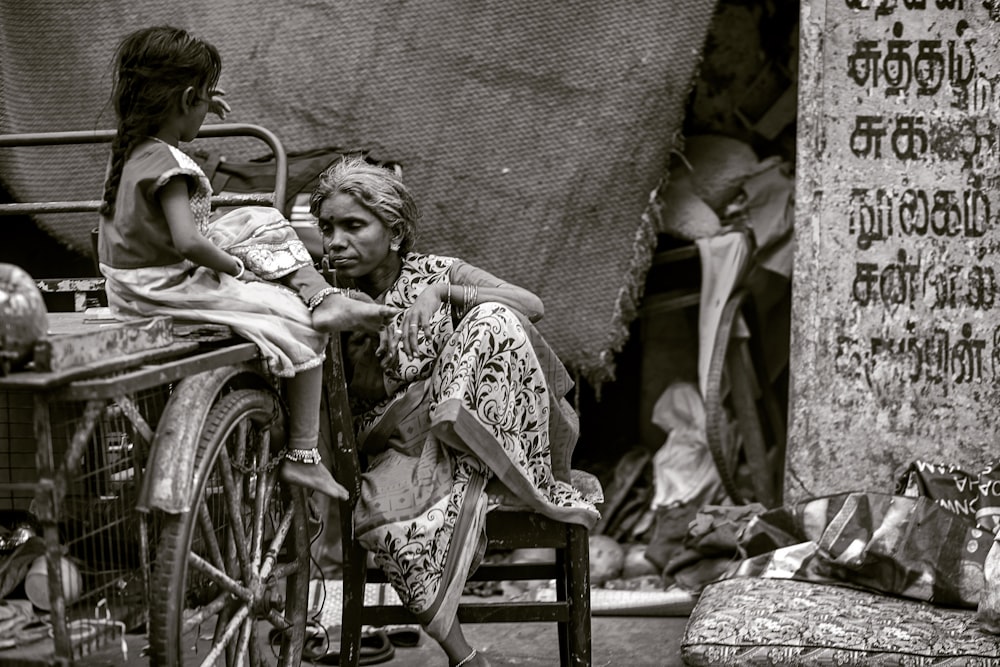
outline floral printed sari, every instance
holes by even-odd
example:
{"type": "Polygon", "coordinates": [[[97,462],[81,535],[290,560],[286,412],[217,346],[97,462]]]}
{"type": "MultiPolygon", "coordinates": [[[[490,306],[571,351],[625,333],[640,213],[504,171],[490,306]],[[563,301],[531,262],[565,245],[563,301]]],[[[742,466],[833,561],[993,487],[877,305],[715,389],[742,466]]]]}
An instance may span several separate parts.
{"type": "MultiPolygon", "coordinates": [[[[569,482],[568,461],[578,432],[574,413],[562,397],[573,386],[565,369],[531,324],[508,307],[497,303],[483,303],[469,310],[457,324],[447,303],[433,317],[413,359],[399,349],[387,351],[384,332],[380,339],[379,362],[390,397],[357,414],[358,446],[370,456],[354,518],[359,539],[431,636],[441,639],[448,633],[468,574],[479,564],[485,546],[484,517],[502,498],[556,519],[592,527],[600,514],[569,482]]],[[[384,303],[406,309],[428,285],[448,281],[454,259],[411,253],[404,257],[401,275],[385,296],[384,303]]]]}

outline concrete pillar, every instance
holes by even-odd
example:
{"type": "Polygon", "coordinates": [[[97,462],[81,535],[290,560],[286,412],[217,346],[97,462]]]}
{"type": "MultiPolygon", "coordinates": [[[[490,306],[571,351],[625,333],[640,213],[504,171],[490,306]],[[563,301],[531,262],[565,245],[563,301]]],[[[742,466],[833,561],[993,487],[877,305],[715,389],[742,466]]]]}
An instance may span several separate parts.
{"type": "Polygon", "coordinates": [[[914,459],[951,463],[976,471],[997,454],[997,432],[1000,419],[1000,201],[1000,4],[993,0],[810,0],[802,3],[797,154],[796,232],[791,365],[791,425],[786,467],[786,501],[845,490],[892,491],[898,473],[914,459]]]}

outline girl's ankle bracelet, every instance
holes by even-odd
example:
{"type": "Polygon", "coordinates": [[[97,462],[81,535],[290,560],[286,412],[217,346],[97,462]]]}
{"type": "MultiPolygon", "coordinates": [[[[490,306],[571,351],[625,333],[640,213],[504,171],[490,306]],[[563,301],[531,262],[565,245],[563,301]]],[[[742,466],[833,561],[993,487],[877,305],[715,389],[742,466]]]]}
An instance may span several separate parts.
{"type": "Polygon", "coordinates": [[[309,449],[305,449],[285,448],[280,451],[279,456],[287,460],[295,462],[313,464],[319,464],[322,460],[318,447],[314,447],[309,449]]]}

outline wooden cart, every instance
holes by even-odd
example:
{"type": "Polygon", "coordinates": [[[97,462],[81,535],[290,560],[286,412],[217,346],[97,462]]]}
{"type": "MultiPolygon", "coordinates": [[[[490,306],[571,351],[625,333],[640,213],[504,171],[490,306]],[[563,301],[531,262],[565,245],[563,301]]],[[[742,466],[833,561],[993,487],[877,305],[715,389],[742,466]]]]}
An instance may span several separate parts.
{"type": "MultiPolygon", "coordinates": [[[[263,369],[256,346],[217,328],[180,325],[165,317],[121,325],[86,306],[104,285],[96,279],[38,282],[44,291],[69,290],[78,293],[76,313],[50,313],[51,335],[37,347],[36,367],[0,377],[0,445],[0,519],[29,522],[39,535],[1,558],[8,566],[40,553],[47,566],[32,576],[47,578],[50,637],[0,650],[0,664],[61,664],[120,661],[125,630],[147,629],[151,664],[299,664],[307,615],[310,540],[319,525],[308,521],[307,499],[301,488],[281,486],[275,474],[286,415],[279,384],[263,369]]],[[[274,191],[257,196],[216,197],[214,205],[255,204],[283,205],[288,162],[281,144],[271,132],[253,125],[219,124],[204,127],[199,138],[252,137],[265,142],[273,155],[277,174],[274,191]]],[[[111,141],[112,131],[0,135],[0,148],[51,147],[111,141]]],[[[100,202],[59,201],[2,205],[0,215],[96,211],[100,202]]]]}

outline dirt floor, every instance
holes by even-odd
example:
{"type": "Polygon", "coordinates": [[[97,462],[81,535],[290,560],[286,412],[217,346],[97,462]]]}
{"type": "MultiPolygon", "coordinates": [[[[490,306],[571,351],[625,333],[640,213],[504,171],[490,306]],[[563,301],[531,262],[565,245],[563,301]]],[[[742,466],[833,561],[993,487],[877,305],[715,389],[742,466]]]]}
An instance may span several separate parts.
{"type": "MultiPolygon", "coordinates": [[[[679,667],[683,665],[680,656],[680,643],[687,617],[621,617],[600,616],[592,618],[592,667],[679,667]]],[[[558,643],[555,625],[546,623],[527,623],[523,624],[483,624],[466,626],[466,635],[470,642],[486,655],[495,667],[514,665],[525,667],[554,667],[559,665],[558,643]]],[[[396,648],[394,657],[383,664],[393,667],[446,667],[448,663],[444,654],[434,641],[422,634],[416,647],[396,648]]],[[[145,638],[140,635],[130,635],[128,639],[129,649],[128,667],[144,667],[149,663],[141,654],[145,638]]]]}
{"type": "MultiPolygon", "coordinates": [[[[592,621],[593,667],[678,667],[683,665],[680,656],[680,643],[687,617],[594,617],[592,621]]],[[[471,643],[487,655],[494,666],[515,665],[530,667],[552,667],[559,664],[558,643],[555,626],[551,624],[531,623],[522,625],[510,624],[467,625],[466,634],[471,643]]],[[[394,660],[385,664],[401,667],[444,667],[448,664],[444,654],[428,637],[422,637],[419,647],[397,649],[394,660]]]]}

